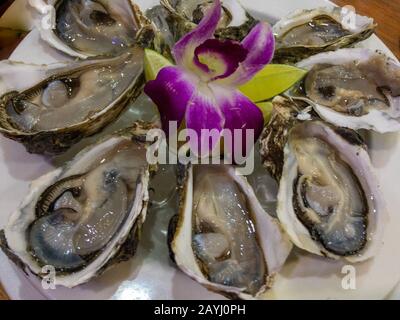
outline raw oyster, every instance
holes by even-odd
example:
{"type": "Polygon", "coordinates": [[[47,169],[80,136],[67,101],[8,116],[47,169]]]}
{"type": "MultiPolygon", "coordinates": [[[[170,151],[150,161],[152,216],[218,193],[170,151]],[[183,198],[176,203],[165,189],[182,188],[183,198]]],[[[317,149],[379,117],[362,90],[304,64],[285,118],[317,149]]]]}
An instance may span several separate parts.
{"type": "Polygon", "coordinates": [[[134,255],[139,239],[141,227],[146,217],[148,198],[148,185],[150,171],[154,169],[148,165],[146,158],[147,143],[145,143],[145,134],[149,127],[144,124],[136,124],[131,128],[127,129],[83,150],[67,165],[40,178],[32,183],[29,193],[17,211],[13,213],[5,229],[0,232],[0,247],[9,258],[26,272],[30,272],[39,277],[43,277],[42,268],[49,265],[55,269],[55,284],[71,288],[86,282],[97,276],[116,263],[130,259],[134,255]]]}
{"type": "MultiPolygon", "coordinates": [[[[195,28],[198,23],[203,19],[205,9],[211,5],[213,1],[207,0],[161,0],[161,4],[163,4],[170,14],[169,20],[170,28],[176,40],[178,40],[185,34],[195,28]]],[[[218,30],[215,35],[219,38],[241,41],[251,30],[256,25],[257,20],[250,15],[242,6],[238,0],[223,0],[222,3],[223,12],[218,30]]]]}
{"type": "Polygon", "coordinates": [[[322,53],[300,62],[298,66],[309,71],[301,86],[289,94],[293,96],[306,98],[306,101],[312,105],[321,118],[335,125],[355,129],[367,129],[382,133],[400,131],[400,64],[382,53],[368,49],[356,49],[342,49],[335,52],[322,53]]]}
{"type": "Polygon", "coordinates": [[[40,21],[38,26],[42,39],[57,49],[69,55],[84,59],[88,57],[102,55],[114,55],[120,53],[139,42],[149,42],[148,36],[148,31],[151,30],[148,20],[144,17],[139,8],[130,0],[48,0],[45,2],[42,0],[31,0],[30,3],[40,14],[40,21]]]}
{"type": "Polygon", "coordinates": [[[210,290],[220,293],[228,297],[246,299],[258,297],[272,285],[273,275],[280,270],[291,250],[292,246],[274,219],[263,210],[246,179],[237,175],[233,167],[221,165],[199,165],[194,167],[190,166],[181,172],[181,189],[180,212],[171,219],[169,230],[169,241],[171,257],[178,267],[189,276],[210,290]]]}
{"type": "Polygon", "coordinates": [[[322,7],[311,10],[298,10],[278,22],[273,28],[276,38],[275,63],[295,63],[312,55],[325,51],[330,51],[350,46],[371,36],[376,26],[373,19],[355,14],[354,12],[338,7],[322,7]]]}
{"type": "MultiPolygon", "coordinates": [[[[84,137],[95,134],[117,118],[130,100],[137,97],[140,93],[144,83],[143,70],[143,50],[139,48],[133,48],[117,57],[84,61],[73,63],[64,68],[49,71],[51,75],[42,81],[43,71],[38,67],[38,84],[21,92],[15,91],[9,92],[0,98],[0,132],[10,138],[23,143],[30,153],[55,154],[63,152],[84,137]]],[[[23,76],[17,73],[12,76],[23,82],[23,76]]],[[[19,64],[18,70],[22,69],[19,64]]]]}
{"type": "Polygon", "coordinates": [[[359,262],[374,257],[382,243],[383,230],[387,217],[386,209],[365,144],[357,132],[344,128],[337,128],[320,120],[300,121],[296,119],[297,110],[292,108],[293,102],[278,96],[274,101],[275,110],[272,120],[263,133],[261,150],[266,167],[279,181],[279,185],[277,215],[283,227],[295,245],[311,253],[337,259],[341,258],[353,262],[359,262]]]}

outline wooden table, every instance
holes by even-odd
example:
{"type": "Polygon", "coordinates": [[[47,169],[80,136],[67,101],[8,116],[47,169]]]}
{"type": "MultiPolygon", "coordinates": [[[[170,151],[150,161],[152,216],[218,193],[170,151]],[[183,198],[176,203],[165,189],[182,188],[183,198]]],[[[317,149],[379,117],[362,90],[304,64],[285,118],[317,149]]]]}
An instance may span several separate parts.
{"type": "Polygon", "coordinates": [[[8,297],[3,288],[0,282],[0,300],[8,300],[8,297]]]}
{"type": "MultiPolygon", "coordinates": [[[[400,0],[332,0],[337,4],[342,6],[347,5],[351,5],[355,7],[358,13],[370,16],[374,18],[378,24],[378,27],[376,31],[377,34],[396,55],[400,59],[400,0]]],[[[6,300],[8,297],[0,283],[0,300],[6,300]]],[[[6,2],[0,5],[0,14],[4,11],[6,6],[13,2],[8,0],[6,2]]],[[[3,56],[0,56],[0,59],[5,59],[7,54],[10,50],[3,50],[3,56]]]]}

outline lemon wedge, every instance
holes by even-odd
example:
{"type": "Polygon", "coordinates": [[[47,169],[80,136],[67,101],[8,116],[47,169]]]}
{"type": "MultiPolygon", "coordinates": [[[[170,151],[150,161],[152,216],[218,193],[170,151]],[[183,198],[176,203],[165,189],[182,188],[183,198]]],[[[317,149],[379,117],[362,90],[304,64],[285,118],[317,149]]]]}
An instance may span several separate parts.
{"type": "Polygon", "coordinates": [[[269,102],[260,102],[255,104],[259,107],[263,114],[264,120],[264,124],[266,124],[270,121],[273,109],[273,105],[272,102],[268,101],[269,102]]]}
{"type": "Polygon", "coordinates": [[[163,68],[167,66],[172,66],[173,64],[166,58],[162,55],[158,53],[155,51],[149,49],[145,49],[144,58],[144,69],[146,81],[148,81],[155,80],[159,71],[163,68]]]}
{"type": "Polygon", "coordinates": [[[239,88],[242,93],[244,94],[254,102],[259,102],[269,100],[278,95],[286,91],[299,81],[306,75],[307,71],[302,69],[287,65],[273,64],[268,65],[262,70],[251,80],[247,83],[239,88]]]}

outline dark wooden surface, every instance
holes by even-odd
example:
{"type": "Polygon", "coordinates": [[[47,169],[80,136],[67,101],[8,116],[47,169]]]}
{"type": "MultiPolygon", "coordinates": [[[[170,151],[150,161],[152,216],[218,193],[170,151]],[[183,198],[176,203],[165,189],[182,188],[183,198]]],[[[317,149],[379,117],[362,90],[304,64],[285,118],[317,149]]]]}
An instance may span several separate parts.
{"type": "Polygon", "coordinates": [[[0,300],[8,300],[8,296],[7,295],[2,287],[1,283],[0,286],[0,300]]]}
{"type": "MultiPolygon", "coordinates": [[[[377,34],[396,55],[400,59],[400,0],[332,0],[337,4],[342,6],[347,5],[351,5],[355,7],[357,12],[361,14],[370,16],[374,18],[378,24],[377,34]]],[[[9,53],[12,51],[16,44],[15,43],[6,48],[1,48],[0,53],[0,59],[4,59],[8,57],[9,53]]],[[[8,0],[4,1],[0,1],[0,17],[7,7],[12,1],[8,0]]],[[[8,299],[7,295],[3,289],[0,282],[0,300],[4,300],[8,299]]]]}

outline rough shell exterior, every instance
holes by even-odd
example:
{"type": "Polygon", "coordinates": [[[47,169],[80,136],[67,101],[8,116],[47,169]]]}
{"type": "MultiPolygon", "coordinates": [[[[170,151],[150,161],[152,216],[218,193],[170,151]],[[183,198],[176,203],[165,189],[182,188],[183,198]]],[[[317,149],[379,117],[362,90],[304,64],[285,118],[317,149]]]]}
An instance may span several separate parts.
{"type": "Polygon", "coordinates": [[[283,151],[287,141],[290,130],[298,121],[297,118],[298,113],[302,110],[303,106],[293,101],[284,98],[278,95],[273,101],[274,109],[269,124],[265,127],[260,139],[260,153],[262,157],[264,167],[268,170],[272,177],[279,181],[281,177],[284,161],[284,155],[283,151]]]}
{"type": "MultiPolygon", "coordinates": [[[[299,113],[304,109],[305,105],[303,101],[297,100],[293,100],[278,96],[273,101],[273,113],[269,124],[265,127],[260,139],[260,152],[262,157],[263,165],[274,178],[278,181],[280,181],[284,164],[284,149],[287,142],[290,131],[296,124],[300,122],[298,118],[299,113]]],[[[335,132],[344,138],[350,143],[354,145],[361,146],[365,149],[367,148],[361,136],[354,131],[346,128],[339,127],[335,128],[335,132]]],[[[312,114],[312,118],[318,118],[317,114],[312,114]]]]}

